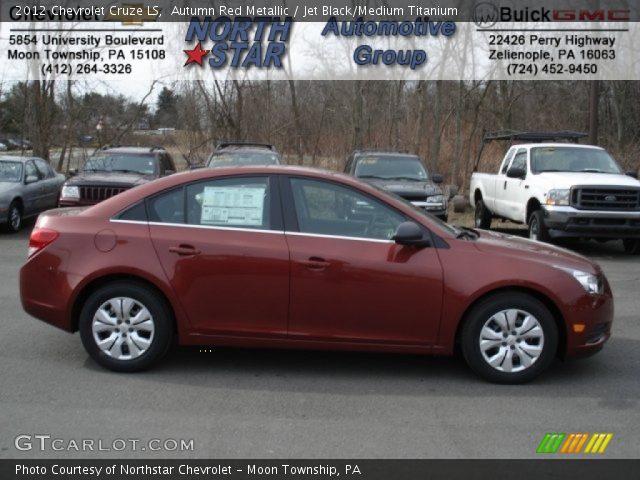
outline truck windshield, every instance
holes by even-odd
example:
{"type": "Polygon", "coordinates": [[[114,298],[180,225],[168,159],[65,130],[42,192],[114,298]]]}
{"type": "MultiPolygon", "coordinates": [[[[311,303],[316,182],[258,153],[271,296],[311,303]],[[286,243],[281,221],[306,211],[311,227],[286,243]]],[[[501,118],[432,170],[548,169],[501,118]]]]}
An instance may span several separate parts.
{"type": "Polygon", "coordinates": [[[413,180],[418,181],[424,181],[428,179],[428,174],[418,156],[370,155],[359,157],[356,165],[355,176],[361,178],[399,179],[413,180]]]}
{"type": "Polygon", "coordinates": [[[238,151],[234,152],[226,152],[214,153],[210,158],[207,166],[211,167],[240,166],[249,165],[277,165],[280,163],[277,154],[267,151],[263,152],[259,151],[238,151]]]}
{"type": "Polygon", "coordinates": [[[137,155],[114,153],[101,153],[94,155],[87,160],[83,170],[86,172],[114,172],[137,173],[145,175],[151,175],[155,173],[156,169],[156,162],[154,156],[144,155],[137,155]]]}
{"type": "Polygon", "coordinates": [[[621,171],[614,159],[604,150],[594,148],[564,147],[553,146],[551,147],[536,147],[531,149],[531,169],[533,173],[554,172],[585,172],[619,174],[621,171]]]}

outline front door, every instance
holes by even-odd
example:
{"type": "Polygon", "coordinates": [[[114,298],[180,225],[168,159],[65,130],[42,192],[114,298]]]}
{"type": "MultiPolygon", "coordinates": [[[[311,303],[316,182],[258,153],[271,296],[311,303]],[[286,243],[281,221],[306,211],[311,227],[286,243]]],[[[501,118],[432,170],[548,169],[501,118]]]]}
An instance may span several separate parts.
{"type": "Polygon", "coordinates": [[[380,343],[406,345],[427,345],[435,342],[441,313],[443,288],[442,268],[435,248],[416,248],[397,245],[390,239],[398,225],[408,219],[403,214],[368,195],[341,184],[296,176],[285,183],[288,200],[285,204],[288,222],[286,235],[291,257],[291,301],[289,327],[289,337],[300,339],[380,343]]]}
{"type": "Polygon", "coordinates": [[[289,255],[278,208],[274,208],[272,181],[268,176],[223,178],[197,182],[159,195],[148,200],[147,207],[149,215],[151,238],[164,270],[194,330],[203,334],[285,336],[289,298],[289,255]]]}

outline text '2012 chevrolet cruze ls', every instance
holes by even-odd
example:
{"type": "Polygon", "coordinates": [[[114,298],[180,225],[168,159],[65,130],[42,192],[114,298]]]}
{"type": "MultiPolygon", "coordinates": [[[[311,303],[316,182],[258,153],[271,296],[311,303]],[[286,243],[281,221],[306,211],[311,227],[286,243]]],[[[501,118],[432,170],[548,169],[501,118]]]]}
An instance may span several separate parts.
{"type": "Polygon", "coordinates": [[[547,368],[555,357],[598,352],[609,337],[614,312],[611,290],[599,266],[581,256],[544,244],[491,232],[451,227],[399,198],[343,175],[303,168],[267,166],[198,170],[161,179],[123,193],[87,209],[55,209],[40,216],[30,238],[29,256],[20,273],[21,300],[27,313],[70,332],[78,331],[89,355],[100,364],[115,371],[135,371],[149,367],[164,354],[175,336],[179,344],[395,352],[450,355],[459,350],[473,370],[491,381],[509,383],[528,381],[547,368]]]}

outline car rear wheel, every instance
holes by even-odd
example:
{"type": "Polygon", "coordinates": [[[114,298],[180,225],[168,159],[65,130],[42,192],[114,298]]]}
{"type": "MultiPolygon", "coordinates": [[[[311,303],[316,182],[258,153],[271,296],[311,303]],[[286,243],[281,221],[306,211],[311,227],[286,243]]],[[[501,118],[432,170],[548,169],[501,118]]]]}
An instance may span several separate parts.
{"type": "Polygon", "coordinates": [[[482,200],[477,200],[475,208],[475,227],[481,229],[489,229],[491,224],[492,219],[492,215],[490,211],[486,207],[482,200]]]}
{"type": "Polygon", "coordinates": [[[99,364],[111,370],[125,372],[139,371],[149,367],[160,359],[167,351],[172,338],[172,316],[164,300],[153,290],[138,283],[123,281],[109,284],[99,289],[88,298],[81,310],[79,321],[79,329],[83,345],[91,357],[99,364]]]}
{"type": "Polygon", "coordinates": [[[552,362],[558,347],[558,331],[553,316],[547,307],[535,298],[523,293],[513,292],[493,296],[477,305],[467,316],[462,332],[461,343],[463,354],[468,364],[474,371],[490,381],[498,383],[522,383],[532,380],[548,367],[552,362]]]}
{"type": "Polygon", "coordinates": [[[17,201],[13,201],[10,205],[8,210],[6,227],[8,231],[13,232],[18,232],[22,225],[22,212],[21,205],[17,201]]]}
{"type": "Polygon", "coordinates": [[[624,239],[623,241],[623,245],[626,253],[636,255],[640,255],[640,240],[636,239],[624,239]]]}
{"type": "Polygon", "coordinates": [[[530,215],[529,222],[529,239],[536,241],[544,242],[548,242],[550,239],[547,228],[544,223],[543,216],[543,212],[540,210],[536,210],[530,215]]]}

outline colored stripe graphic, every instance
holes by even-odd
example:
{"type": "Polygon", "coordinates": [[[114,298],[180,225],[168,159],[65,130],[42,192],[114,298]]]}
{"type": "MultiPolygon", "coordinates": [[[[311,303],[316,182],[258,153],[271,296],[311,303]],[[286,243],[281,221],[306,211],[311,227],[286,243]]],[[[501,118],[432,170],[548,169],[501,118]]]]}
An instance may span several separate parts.
{"type": "Polygon", "coordinates": [[[602,454],[606,449],[613,436],[611,433],[594,433],[587,445],[585,449],[585,453],[598,454],[602,454]]]}
{"type": "Polygon", "coordinates": [[[556,453],[567,454],[577,454],[581,453],[596,454],[600,454],[604,453],[614,435],[611,433],[596,433],[592,434],[586,433],[562,433],[552,432],[545,434],[536,451],[541,454],[552,454],[556,453]]]}
{"type": "Polygon", "coordinates": [[[537,453],[541,453],[550,454],[556,453],[566,435],[565,433],[547,433],[542,440],[538,446],[537,453]]]}

